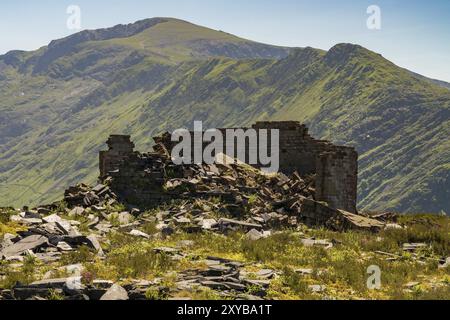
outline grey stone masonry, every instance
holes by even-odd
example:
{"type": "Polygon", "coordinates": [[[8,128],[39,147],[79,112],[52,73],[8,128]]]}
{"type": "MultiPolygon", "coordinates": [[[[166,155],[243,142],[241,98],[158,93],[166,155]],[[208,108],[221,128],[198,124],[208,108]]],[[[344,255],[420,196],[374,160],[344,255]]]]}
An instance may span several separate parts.
{"type": "MultiPolygon", "coordinates": [[[[327,202],[330,207],[356,213],[357,197],[358,155],[354,148],[335,145],[328,141],[317,140],[310,136],[306,126],[295,121],[284,121],[280,122],[258,122],[251,127],[257,131],[264,129],[279,129],[279,155],[280,171],[286,174],[297,172],[302,176],[315,175],[315,200],[327,202]]],[[[100,152],[100,177],[114,176],[120,192],[130,192],[130,188],[141,186],[141,191],[136,190],[133,194],[138,195],[155,196],[159,186],[161,189],[165,173],[158,171],[157,157],[153,157],[149,154],[143,154],[134,151],[134,145],[131,141],[129,136],[112,135],[107,142],[109,150],[100,152]],[[145,168],[150,166],[154,169],[146,174],[145,168]],[[147,176],[142,180],[142,175],[147,176]]],[[[170,134],[166,133],[153,139],[165,150],[170,153],[174,145],[170,134]]],[[[246,146],[247,159],[250,148],[258,148],[258,146],[246,146]]]]}
{"type": "Polygon", "coordinates": [[[286,121],[282,122],[258,122],[252,127],[255,129],[280,129],[280,171],[287,174],[290,174],[296,171],[302,176],[309,174],[315,174],[315,178],[316,200],[327,202],[331,207],[344,210],[352,213],[356,213],[357,198],[358,154],[354,148],[343,146],[337,146],[328,141],[321,140],[317,140],[310,136],[307,127],[295,121],[286,121]]]}

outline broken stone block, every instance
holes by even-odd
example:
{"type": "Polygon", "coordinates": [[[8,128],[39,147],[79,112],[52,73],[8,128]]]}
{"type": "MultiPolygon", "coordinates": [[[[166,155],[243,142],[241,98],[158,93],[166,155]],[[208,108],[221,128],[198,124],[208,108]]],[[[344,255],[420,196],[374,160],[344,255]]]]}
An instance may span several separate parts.
{"type": "Polygon", "coordinates": [[[348,229],[355,229],[375,231],[379,231],[385,227],[385,223],[380,221],[351,213],[342,210],[338,210],[338,211],[345,222],[349,225],[348,229]]]}
{"type": "Polygon", "coordinates": [[[308,286],[309,290],[310,290],[314,293],[321,293],[325,291],[326,290],[326,286],[324,285],[310,285],[308,286]]]}
{"type": "Polygon", "coordinates": [[[448,257],[443,263],[439,265],[439,268],[443,269],[448,268],[450,267],[450,257],[448,257]]]}
{"type": "Polygon", "coordinates": [[[3,235],[3,239],[1,243],[0,244],[0,253],[2,248],[5,248],[14,244],[14,242],[12,240],[16,238],[16,236],[12,234],[7,233],[3,235]]]}
{"type": "Polygon", "coordinates": [[[202,286],[210,288],[216,290],[225,290],[229,289],[227,286],[222,283],[208,280],[204,281],[202,281],[201,284],[202,286]]]}
{"type": "MultiPolygon", "coordinates": [[[[14,298],[14,299],[21,300],[25,300],[30,299],[34,297],[48,297],[51,291],[47,288],[39,288],[23,287],[17,286],[12,289],[11,293],[14,298]]],[[[62,289],[54,289],[53,292],[58,294],[62,294],[63,293],[62,289]]]]}
{"type": "Polygon", "coordinates": [[[225,275],[230,274],[233,270],[233,268],[222,265],[218,264],[220,265],[210,265],[207,270],[201,272],[201,274],[207,277],[216,277],[225,275]]]}
{"type": "Polygon", "coordinates": [[[201,229],[210,230],[215,224],[216,226],[217,222],[215,219],[202,219],[199,223],[199,225],[203,228],[201,229]]]}
{"type": "Polygon", "coordinates": [[[96,235],[92,234],[86,237],[89,246],[94,249],[100,254],[103,254],[103,251],[101,247],[100,243],[97,238],[96,235]]]}
{"type": "Polygon", "coordinates": [[[157,224],[156,227],[157,230],[161,230],[167,227],[169,227],[169,225],[167,223],[161,222],[157,224]]]}
{"type": "Polygon", "coordinates": [[[63,235],[63,233],[60,228],[57,227],[56,223],[44,223],[46,224],[42,224],[38,227],[42,230],[52,235],[63,235]]]}
{"type": "Polygon", "coordinates": [[[23,218],[19,215],[11,215],[9,219],[10,219],[11,222],[20,222],[22,219],[23,218]]]}
{"type": "Polygon", "coordinates": [[[129,300],[129,297],[127,292],[124,288],[117,284],[113,284],[107,291],[100,299],[101,300],[129,300]]]}
{"type": "Polygon", "coordinates": [[[73,229],[70,222],[66,220],[61,219],[61,221],[56,221],[55,224],[58,229],[65,235],[77,235],[76,232],[73,232],[73,229]]]}
{"type": "Polygon", "coordinates": [[[395,223],[388,223],[385,225],[385,229],[402,229],[404,228],[400,225],[395,223]]]}
{"type": "Polygon", "coordinates": [[[263,233],[262,233],[255,229],[252,229],[246,234],[246,238],[252,241],[256,241],[263,238],[264,237],[263,233]]]}
{"type": "Polygon", "coordinates": [[[84,269],[83,265],[80,263],[78,264],[76,264],[68,265],[64,267],[62,267],[67,273],[68,274],[75,277],[81,276],[82,273],[84,269]]]}
{"type": "Polygon", "coordinates": [[[42,247],[48,246],[48,240],[46,237],[39,235],[32,235],[23,239],[12,245],[2,249],[0,253],[0,257],[6,257],[17,256],[21,255],[25,253],[29,250],[34,251],[42,247]]]}
{"type": "Polygon", "coordinates": [[[28,226],[34,225],[38,225],[42,223],[42,219],[36,218],[21,218],[20,223],[24,225],[30,225],[28,226]]]}
{"type": "Polygon", "coordinates": [[[51,214],[53,215],[47,216],[41,219],[45,222],[48,223],[62,222],[61,221],[63,220],[60,216],[56,214],[51,214]]]}
{"type": "Polygon", "coordinates": [[[80,276],[75,276],[67,278],[63,288],[64,292],[68,295],[79,295],[85,288],[85,287],[82,282],[82,277],[80,276]]]}
{"type": "Polygon", "coordinates": [[[58,242],[57,247],[60,251],[72,251],[73,249],[70,245],[65,242],[61,241],[62,242],[58,242]]]}
{"type": "Polygon", "coordinates": [[[137,208],[133,208],[130,213],[132,216],[137,217],[140,215],[141,211],[137,208]]]}
{"type": "Polygon", "coordinates": [[[91,210],[95,212],[103,212],[107,209],[105,207],[101,206],[94,205],[90,207],[91,210]]]}
{"type": "Polygon", "coordinates": [[[100,221],[98,217],[96,216],[91,215],[87,218],[91,221],[87,224],[88,229],[89,228],[91,228],[97,225],[99,222],[100,221]]]}
{"type": "Polygon", "coordinates": [[[308,275],[312,275],[313,273],[313,269],[305,268],[298,268],[300,269],[295,269],[294,272],[296,272],[298,274],[303,276],[308,275]]]}
{"type": "Polygon", "coordinates": [[[32,210],[27,210],[18,214],[22,216],[22,218],[29,219],[41,219],[41,215],[36,211],[32,210]]]}
{"type": "Polygon", "coordinates": [[[133,236],[140,237],[147,239],[151,238],[150,237],[149,235],[141,231],[134,229],[129,232],[129,234],[133,236]]]}
{"type": "Polygon", "coordinates": [[[198,287],[200,284],[198,283],[198,279],[189,279],[191,280],[186,280],[180,281],[176,283],[177,289],[178,290],[182,291],[187,290],[191,290],[198,287]]]}
{"type": "Polygon", "coordinates": [[[31,288],[38,288],[57,289],[57,288],[61,289],[63,288],[67,280],[67,278],[58,278],[54,279],[51,279],[41,280],[33,282],[27,287],[31,288]]]}
{"type": "Polygon", "coordinates": [[[252,301],[263,301],[264,299],[260,297],[254,295],[246,294],[238,294],[236,298],[237,300],[252,301]]]}
{"type": "Polygon", "coordinates": [[[300,216],[305,223],[310,226],[324,226],[336,231],[343,231],[352,229],[355,230],[364,230],[376,232],[384,228],[385,223],[374,219],[340,210],[334,209],[330,207],[325,203],[319,202],[303,197],[301,199],[302,203],[300,216]]]}
{"type": "Polygon", "coordinates": [[[224,218],[220,218],[217,224],[217,227],[222,230],[226,230],[228,228],[235,229],[233,228],[254,229],[262,229],[262,226],[258,224],[254,224],[241,221],[224,218]]]}
{"type": "Polygon", "coordinates": [[[185,217],[181,217],[179,218],[174,218],[174,221],[178,224],[184,225],[192,223],[191,222],[191,220],[185,217]]]}
{"type": "Polygon", "coordinates": [[[103,233],[107,233],[111,232],[112,225],[110,223],[106,222],[102,222],[95,225],[95,229],[103,233]]]}
{"type": "Polygon", "coordinates": [[[406,243],[404,244],[403,245],[403,251],[406,251],[413,252],[418,250],[427,248],[429,246],[425,243],[406,243]]]}
{"type": "Polygon", "coordinates": [[[84,214],[85,210],[83,207],[78,207],[78,206],[74,208],[68,213],[69,217],[73,217],[80,216],[84,214]]]}
{"type": "Polygon", "coordinates": [[[318,247],[322,247],[326,249],[330,249],[333,247],[333,243],[332,243],[327,240],[323,240],[307,239],[301,239],[302,244],[307,247],[318,246],[318,247]]]}
{"type": "Polygon", "coordinates": [[[92,187],[92,191],[98,194],[100,193],[107,188],[108,188],[108,187],[102,184],[99,184],[93,188],[92,187]]]}
{"type": "Polygon", "coordinates": [[[37,208],[36,210],[39,215],[45,215],[50,213],[51,211],[50,209],[46,208],[45,208],[39,207],[41,208],[37,208]]]}
{"type": "Polygon", "coordinates": [[[222,282],[222,284],[226,286],[228,289],[236,291],[240,291],[242,292],[247,291],[247,287],[243,284],[234,282],[230,282],[228,281],[226,282],[222,282]]]}
{"type": "Polygon", "coordinates": [[[270,279],[274,277],[275,273],[275,271],[271,269],[261,269],[263,270],[259,270],[256,274],[260,279],[270,279]]]}

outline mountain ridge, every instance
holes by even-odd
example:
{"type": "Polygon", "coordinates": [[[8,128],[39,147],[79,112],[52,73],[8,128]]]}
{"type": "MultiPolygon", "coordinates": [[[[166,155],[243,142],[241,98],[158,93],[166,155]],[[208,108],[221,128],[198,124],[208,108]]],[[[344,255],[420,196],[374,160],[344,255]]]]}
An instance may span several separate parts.
{"type": "Polygon", "coordinates": [[[51,41],[48,45],[34,51],[12,51],[0,56],[0,60],[13,66],[23,64],[19,70],[23,73],[30,71],[35,75],[48,71],[49,66],[67,55],[74,55],[78,51],[88,51],[90,45],[103,45],[108,50],[113,50],[109,53],[120,53],[124,49],[135,51],[146,56],[153,54],[164,58],[164,49],[172,49],[171,46],[183,45],[190,50],[180,56],[176,61],[200,58],[202,54],[206,57],[215,56],[224,56],[237,59],[260,58],[278,58],[287,56],[291,48],[263,44],[240,38],[233,35],[199,26],[182,20],[171,18],[149,18],[125,25],[120,24],[113,27],[93,30],[84,30],[63,38],[51,41]],[[221,41],[223,47],[214,46],[210,49],[208,41],[221,41]],[[177,32],[181,34],[181,29],[189,29],[190,34],[187,32],[178,39],[174,36],[177,32]],[[164,37],[168,39],[174,39],[173,43],[157,43],[164,37]],[[232,46],[236,43],[239,43],[241,51],[232,46]],[[108,40],[115,40],[113,44],[109,45],[108,40]],[[149,38],[149,50],[145,47],[149,38]],[[161,49],[161,53],[153,50],[156,48],[161,49]],[[142,36],[148,37],[143,40],[138,37],[142,36]],[[200,37],[195,37],[196,32],[200,37]],[[158,37],[159,33],[163,36],[158,37]]]}

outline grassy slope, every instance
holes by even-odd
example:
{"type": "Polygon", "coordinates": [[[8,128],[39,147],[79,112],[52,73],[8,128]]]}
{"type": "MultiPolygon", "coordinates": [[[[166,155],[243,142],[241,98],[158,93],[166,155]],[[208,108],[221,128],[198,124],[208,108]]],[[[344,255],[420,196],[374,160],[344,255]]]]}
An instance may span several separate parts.
{"type": "Polygon", "coordinates": [[[150,148],[152,135],[162,131],[192,124],[193,120],[203,120],[208,127],[244,125],[263,119],[295,119],[307,122],[316,136],[356,146],[361,154],[360,204],[362,208],[436,212],[449,207],[449,124],[450,93],[445,89],[421,80],[372,52],[354,45],[338,45],[327,53],[310,48],[293,50],[289,57],[281,60],[263,59],[265,50],[274,55],[280,54],[280,48],[268,48],[228,35],[175,20],[170,20],[127,38],[82,43],[74,54],[64,56],[51,64],[45,74],[38,76],[0,64],[1,76],[8,79],[0,81],[0,130],[1,134],[0,205],[54,200],[67,185],[83,180],[93,182],[96,177],[97,153],[110,133],[130,133],[140,149],[150,148]],[[253,56],[258,59],[230,59],[236,57],[253,56]],[[28,186],[46,194],[41,195],[23,185],[28,186]]]}

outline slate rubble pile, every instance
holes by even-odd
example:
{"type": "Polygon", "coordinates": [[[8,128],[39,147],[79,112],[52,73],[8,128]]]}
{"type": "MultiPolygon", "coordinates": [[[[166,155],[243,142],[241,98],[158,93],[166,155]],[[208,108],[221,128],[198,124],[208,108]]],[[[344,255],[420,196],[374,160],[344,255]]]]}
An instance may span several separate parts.
{"type": "MultiPolygon", "coordinates": [[[[281,229],[296,229],[303,225],[328,227],[333,230],[360,229],[375,231],[383,228],[385,223],[380,220],[335,209],[314,200],[314,177],[301,177],[296,173],[289,177],[283,174],[268,176],[253,168],[243,165],[208,165],[176,166],[161,154],[159,171],[166,173],[161,190],[172,200],[150,211],[131,204],[121,204],[121,197],[113,191],[114,175],[105,177],[99,185],[92,187],[82,184],[66,189],[63,201],[32,209],[26,208],[19,210],[9,208],[1,209],[0,214],[21,227],[17,234],[5,234],[0,244],[0,257],[2,264],[22,265],[31,257],[45,263],[59,262],[66,255],[85,246],[103,260],[108,254],[101,245],[110,233],[119,232],[144,240],[156,237],[164,238],[181,231],[189,233],[210,232],[224,234],[238,230],[244,231],[248,239],[254,241],[267,237],[281,229]],[[149,224],[155,225],[155,234],[147,233],[144,227],[149,224]]],[[[176,289],[165,287],[159,278],[151,281],[136,280],[124,286],[100,279],[87,280],[80,265],[65,265],[70,276],[59,278],[49,274],[43,279],[26,285],[18,283],[10,290],[0,290],[0,299],[47,299],[54,293],[67,299],[92,300],[113,300],[146,299],[150,289],[159,291],[157,296],[176,297],[178,292],[204,287],[217,291],[220,295],[237,299],[264,299],[271,279],[277,277],[277,271],[262,269],[251,275],[244,271],[242,263],[213,257],[209,257],[196,261],[205,267],[176,273],[176,289]],[[250,287],[252,294],[248,294],[250,287]]],[[[195,260],[199,257],[190,257],[188,242],[177,248],[155,248],[155,252],[176,260],[187,257],[195,260]]],[[[334,244],[325,240],[303,239],[304,246],[321,246],[328,250],[334,244]]]]}
{"type": "MultiPolygon", "coordinates": [[[[193,244],[189,241],[182,241],[176,248],[166,247],[156,248],[152,251],[175,261],[185,258],[196,261],[201,268],[184,271],[176,274],[176,288],[165,287],[161,278],[150,281],[136,280],[122,286],[109,281],[98,279],[88,279],[81,264],[63,266],[65,277],[53,277],[51,270],[40,280],[26,285],[18,283],[10,290],[0,290],[0,299],[21,299],[44,300],[56,295],[71,300],[139,300],[148,299],[148,290],[157,290],[159,297],[171,298],[180,292],[205,288],[216,290],[224,297],[231,297],[235,299],[256,300],[263,299],[266,294],[270,279],[276,276],[275,271],[263,270],[255,275],[249,275],[241,271],[243,263],[215,257],[198,258],[190,255],[188,248],[193,244]],[[261,288],[251,295],[246,292],[256,286],[261,288]]],[[[43,263],[53,263],[61,260],[65,254],[75,251],[85,245],[100,258],[104,258],[108,252],[104,252],[100,244],[110,232],[122,232],[144,239],[169,235],[177,230],[177,225],[168,221],[169,212],[160,212],[154,216],[133,210],[135,217],[129,212],[118,213],[118,225],[112,226],[104,208],[95,205],[86,208],[82,207],[69,208],[58,214],[39,208],[31,211],[25,208],[8,218],[24,228],[16,235],[6,234],[0,245],[0,256],[3,263],[21,265],[31,257],[43,263]],[[92,221],[88,225],[88,230],[80,233],[80,223],[76,220],[70,220],[70,215],[82,215],[92,221]],[[149,221],[157,223],[158,234],[149,235],[138,229],[149,221]]],[[[204,223],[201,227],[207,230],[212,230],[204,223]]],[[[89,193],[84,186],[78,189],[89,193]]],[[[6,210],[11,214],[11,209],[6,210]]]]}
{"type": "Polygon", "coordinates": [[[64,196],[64,200],[66,204],[70,207],[86,207],[106,205],[112,205],[117,204],[116,196],[110,189],[110,188],[102,184],[97,185],[96,187],[92,188],[84,184],[80,184],[74,187],[70,187],[65,191],[64,196]]]}
{"type": "MultiPolygon", "coordinates": [[[[179,293],[199,290],[204,287],[216,291],[222,298],[232,298],[238,300],[264,300],[271,280],[278,276],[274,270],[262,269],[254,273],[250,273],[240,270],[245,265],[239,262],[215,257],[207,257],[202,260],[198,260],[198,264],[204,266],[200,269],[186,270],[175,275],[175,286],[171,287],[166,286],[162,278],[156,278],[150,281],[137,279],[129,281],[125,284],[120,285],[111,281],[96,279],[87,283],[82,264],[70,265],[63,267],[71,275],[61,278],[44,277],[44,279],[25,285],[18,283],[10,290],[0,290],[0,300],[47,300],[53,295],[57,295],[67,300],[149,300],[149,292],[155,293],[161,299],[180,299],[179,293]],[[251,294],[247,293],[252,290],[251,294]]],[[[155,248],[154,251],[168,256],[175,260],[188,255],[175,248],[155,248]]]]}
{"type": "Polygon", "coordinates": [[[327,203],[315,201],[315,175],[309,175],[302,178],[296,171],[290,176],[280,173],[273,175],[266,175],[261,171],[242,163],[222,164],[175,165],[171,160],[167,150],[161,142],[155,146],[156,152],[146,154],[136,153],[118,168],[102,178],[102,183],[110,186],[117,194],[117,198],[122,202],[129,202],[130,198],[137,202],[141,201],[140,207],[146,205],[183,199],[189,202],[214,198],[219,199],[222,205],[220,211],[227,217],[231,217],[233,221],[221,220],[218,227],[224,230],[238,226],[260,228],[267,227],[295,227],[300,223],[304,223],[310,226],[324,226],[333,230],[342,231],[349,229],[362,229],[376,231],[381,229],[386,225],[384,221],[331,208],[327,203]],[[247,222],[251,225],[241,225],[247,222]]]}

